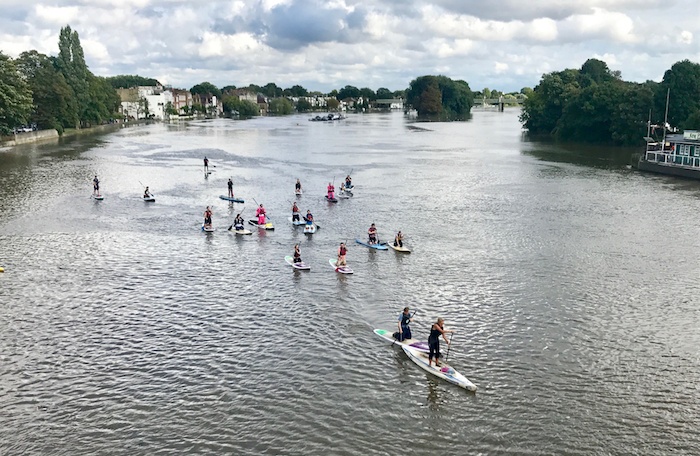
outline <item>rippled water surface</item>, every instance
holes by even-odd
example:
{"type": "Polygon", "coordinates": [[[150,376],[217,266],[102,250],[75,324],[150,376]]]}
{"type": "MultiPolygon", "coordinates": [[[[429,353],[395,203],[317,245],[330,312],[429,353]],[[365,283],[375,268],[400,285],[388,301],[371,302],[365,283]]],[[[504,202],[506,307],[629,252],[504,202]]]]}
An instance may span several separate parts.
{"type": "Polygon", "coordinates": [[[572,153],[561,147],[524,141],[515,112],[476,112],[470,122],[413,124],[400,113],[354,116],[335,124],[308,122],[305,117],[264,118],[241,122],[222,120],[125,128],[112,134],[0,151],[0,286],[0,454],[340,454],[700,454],[700,262],[700,183],[646,175],[598,159],[596,148],[572,153]],[[407,305],[418,309],[413,334],[426,339],[430,322],[441,315],[456,332],[448,360],[479,387],[475,395],[427,375],[398,350],[372,334],[373,327],[394,328],[399,311],[407,305]],[[240,238],[226,231],[237,211],[250,218],[256,201],[266,206],[277,229],[240,238]],[[413,252],[373,251],[353,243],[375,222],[383,239],[402,229],[413,252]],[[302,180],[301,210],[311,209],[322,229],[310,237],[287,223],[296,177],[302,180]],[[331,205],[322,198],[328,181],[338,184],[351,171],[357,188],[354,198],[331,205]],[[350,242],[348,262],[356,274],[341,277],[327,264],[342,240],[350,242]],[[293,271],[283,260],[298,242],[311,272],[293,271]],[[218,199],[230,176],[243,203],[232,206],[218,199]],[[213,205],[216,232],[207,236],[199,230],[206,205],[213,205]],[[106,200],[92,201],[90,179],[98,173],[106,200]],[[153,205],[140,201],[141,183],[150,186],[157,199],[153,205]],[[206,154],[215,171],[205,180],[201,165],[206,154]]]}

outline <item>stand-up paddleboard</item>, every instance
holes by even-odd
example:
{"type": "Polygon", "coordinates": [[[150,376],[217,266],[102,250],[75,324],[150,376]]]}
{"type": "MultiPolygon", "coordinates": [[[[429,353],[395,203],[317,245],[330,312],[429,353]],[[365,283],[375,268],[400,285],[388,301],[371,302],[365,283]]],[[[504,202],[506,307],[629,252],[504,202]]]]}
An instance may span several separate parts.
{"type": "Polygon", "coordinates": [[[428,354],[422,352],[408,346],[402,344],[402,348],[409,358],[422,369],[431,374],[470,391],[477,391],[477,386],[446,363],[441,361],[441,366],[429,365],[428,354]]]}
{"type": "Polygon", "coordinates": [[[261,229],[270,230],[274,230],[274,226],[271,221],[270,223],[269,221],[262,225],[258,224],[257,219],[249,219],[248,223],[251,225],[256,226],[261,229]]]}
{"type": "Polygon", "coordinates": [[[213,226],[205,227],[204,223],[201,228],[202,231],[208,233],[213,233],[214,231],[214,230],[213,226]]]}
{"type": "Polygon", "coordinates": [[[242,227],[240,228],[242,229],[236,229],[234,226],[233,228],[229,230],[229,231],[238,235],[252,235],[252,231],[246,229],[242,227]]]}
{"type": "Polygon", "coordinates": [[[338,193],[338,198],[343,199],[349,199],[352,195],[342,191],[338,193]]]}
{"type": "Polygon", "coordinates": [[[148,197],[142,197],[143,201],[146,202],[155,202],[155,197],[152,195],[148,197]]]}
{"type": "Polygon", "coordinates": [[[293,258],[292,256],[285,256],[285,261],[295,269],[302,270],[311,270],[310,266],[309,266],[302,262],[300,263],[294,263],[293,258]]]}
{"type": "Polygon", "coordinates": [[[427,342],[423,341],[418,341],[414,339],[406,339],[403,341],[399,341],[393,337],[393,332],[383,329],[374,329],[374,333],[380,337],[392,343],[408,346],[417,350],[425,353],[429,353],[429,347],[427,342]]]}
{"type": "Polygon", "coordinates": [[[307,225],[305,221],[301,219],[294,221],[292,216],[290,216],[289,218],[288,216],[288,221],[289,221],[295,226],[307,225]]]}
{"type": "Polygon", "coordinates": [[[409,253],[411,252],[411,250],[404,246],[402,247],[393,245],[393,243],[389,243],[388,246],[390,247],[394,250],[398,252],[409,253]]]}
{"type": "Polygon", "coordinates": [[[388,250],[388,247],[384,244],[379,243],[375,244],[370,244],[366,242],[361,241],[358,239],[356,239],[355,242],[366,247],[379,250],[388,250]]]}
{"type": "Polygon", "coordinates": [[[325,197],[328,202],[337,203],[338,201],[338,199],[336,198],[332,198],[332,199],[327,196],[329,195],[325,195],[325,197]]]}
{"type": "Polygon", "coordinates": [[[93,193],[92,198],[98,201],[100,201],[104,200],[104,196],[102,195],[94,195],[93,193]]]}
{"type": "Polygon", "coordinates": [[[353,274],[353,270],[348,266],[342,266],[338,268],[336,265],[337,259],[329,259],[330,264],[336,272],[344,274],[353,274]]]}
{"type": "Polygon", "coordinates": [[[301,189],[295,189],[295,195],[297,196],[301,196],[303,193],[301,189]]]}
{"type": "Polygon", "coordinates": [[[220,195],[219,198],[230,202],[238,203],[242,203],[246,202],[242,199],[233,197],[223,196],[225,195],[220,195]]]}
{"type": "Polygon", "coordinates": [[[306,224],[304,227],[304,234],[313,234],[315,233],[317,229],[316,225],[312,223],[313,224],[306,224]]]}

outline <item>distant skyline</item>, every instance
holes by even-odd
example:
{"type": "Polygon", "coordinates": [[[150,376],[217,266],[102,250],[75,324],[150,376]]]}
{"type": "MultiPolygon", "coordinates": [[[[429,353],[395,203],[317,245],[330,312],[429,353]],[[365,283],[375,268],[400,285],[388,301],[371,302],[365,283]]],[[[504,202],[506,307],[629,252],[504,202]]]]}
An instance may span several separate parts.
{"type": "Polygon", "coordinates": [[[274,83],[283,88],[298,84],[309,90],[328,91],[350,85],[375,89],[383,86],[393,91],[407,88],[411,80],[424,74],[439,74],[468,81],[473,91],[487,88],[510,92],[537,85],[543,73],[579,67],[589,58],[600,58],[629,81],[661,80],[664,72],[675,62],[685,59],[700,63],[700,2],[696,0],[506,0],[489,2],[466,0],[326,0],[195,1],[177,0],[88,0],[18,1],[0,0],[0,51],[13,57],[32,49],[51,55],[57,55],[59,29],[67,24],[79,33],[89,69],[98,76],[137,74],[185,89],[206,80],[218,86],[274,83]]]}

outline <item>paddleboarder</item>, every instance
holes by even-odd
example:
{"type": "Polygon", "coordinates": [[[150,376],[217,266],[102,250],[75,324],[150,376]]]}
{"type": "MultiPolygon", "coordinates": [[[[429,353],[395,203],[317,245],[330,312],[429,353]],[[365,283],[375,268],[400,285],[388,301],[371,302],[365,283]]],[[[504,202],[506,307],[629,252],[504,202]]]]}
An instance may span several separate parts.
{"type": "Polygon", "coordinates": [[[295,188],[295,193],[300,193],[302,189],[302,187],[299,178],[296,179],[295,188]]]}
{"type": "Polygon", "coordinates": [[[205,155],[204,160],[204,172],[207,173],[208,173],[209,169],[209,161],[205,155]]]}
{"type": "Polygon", "coordinates": [[[256,210],[256,215],[258,219],[258,225],[265,225],[266,221],[265,222],[266,216],[266,212],[263,206],[263,204],[260,204],[258,208],[256,210]]]}
{"type": "Polygon", "coordinates": [[[305,220],[307,225],[312,225],[314,219],[312,214],[309,209],[308,211],[307,209],[307,215],[306,213],[305,220]]]}
{"type": "Polygon", "coordinates": [[[398,231],[398,232],[395,237],[394,242],[394,246],[397,247],[403,247],[403,236],[401,231],[398,231]]]}
{"type": "Polygon", "coordinates": [[[236,216],[233,224],[236,231],[240,231],[244,229],[244,219],[243,219],[241,214],[240,213],[236,215],[236,216]]]}
{"type": "Polygon", "coordinates": [[[409,325],[412,321],[412,317],[409,307],[405,307],[403,311],[398,318],[398,336],[397,340],[401,341],[412,338],[411,330],[409,325]]]}
{"type": "Polygon", "coordinates": [[[205,211],[204,214],[204,227],[207,228],[211,228],[212,222],[212,217],[213,213],[210,207],[211,206],[207,206],[205,211]]]}
{"type": "Polygon", "coordinates": [[[96,174],[93,180],[93,195],[95,195],[99,196],[99,180],[97,176],[96,174]]]}
{"type": "Polygon", "coordinates": [[[431,367],[433,358],[435,358],[435,365],[440,366],[438,361],[441,355],[440,352],[440,343],[439,338],[441,334],[447,345],[449,342],[445,333],[454,333],[454,330],[444,330],[444,318],[438,318],[436,323],[432,324],[428,340],[429,348],[429,365],[431,367]]]}
{"type": "Polygon", "coordinates": [[[346,266],[346,259],[347,249],[344,242],[341,242],[338,251],[338,256],[336,264],[336,269],[337,269],[341,267],[346,266]]]}
{"type": "Polygon", "coordinates": [[[329,182],[327,189],[328,196],[327,194],[327,196],[329,200],[331,200],[335,199],[335,195],[334,193],[335,189],[333,184],[329,182]]]}
{"type": "Polygon", "coordinates": [[[233,183],[231,178],[230,177],[227,184],[228,188],[228,195],[231,199],[232,198],[234,197],[233,190],[233,183]]]}
{"type": "Polygon", "coordinates": [[[294,202],[292,208],[292,221],[295,222],[300,221],[300,212],[296,202],[294,202]]]}
{"type": "Polygon", "coordinates": [[[352,182],[350,175],[347,175],[345,179],[345,189],[350,189],[353,187],[352,182]]]}
{"type": "Polygon", "coordinates": [[[377,242],[377,230],[374,223],[373,222],[368,230],[368,243],[371,244],[376,244],[377,242]]]}
{"type": "Polygon", "coordinates": [[[151,198],[151,193],[150,195],[149,187],[147,186],[145,187],[144,196],[142,197],[147,198],[151,198]]]}
{"type": "Polygon", "coordinates": [[[294,249],[293,261],[295,264],[299,264],[302,263],[302,260],[300,256],[300,249],[299,244],[295,244],[294,249]]]}

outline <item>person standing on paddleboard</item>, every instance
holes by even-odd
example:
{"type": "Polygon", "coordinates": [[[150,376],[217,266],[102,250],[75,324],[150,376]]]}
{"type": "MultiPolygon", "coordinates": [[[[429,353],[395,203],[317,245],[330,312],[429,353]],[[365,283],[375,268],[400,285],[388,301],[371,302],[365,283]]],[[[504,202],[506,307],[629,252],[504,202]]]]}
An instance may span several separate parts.
{"type": "Polygon", "coordinates": [[[346,259],[347,249],[344,242],[341,242],[338,251],[338,256],[336,264],[336,268],[339,268],[343,266],[346,266],[346,259]]]}
{"type": "Polygon", "coordinates": [[[302,260],[300,256],[300,249],[299,244],[295,244],[294,248],[293,263],[297,264],[302,263],[302,260]]]}
{"type": "Polygon", "coordinates": [[[398,232],[395,237],[394,244],[395,247],[403,247],[403,236],[400,230],[398,232]]]}
{"type": "Polygon", "coordinates": [[[209,161],[205,155],[204,160],[204,171],[206,174],[209,170],[209,161]]]}
{"type": "Polygon", "coordinates": [[[447,345],[449,342],[445,333],[454,333],[454,330],[444,330],[444,318],[438,318],[436,323],[431,326],[431,328],[428,340],[429,350],[429,366],[432,366],[432,359],[435,358],[435,365],[440,366],[438,361],[441,356],[440,351],[440,343],[439,338],[441,334],[447,345]]]}
{"type": "Polygon", "coordinates": [[[300,212],[296,202],[294,202],[292,208],[292,220],[293,222],[298,221],[300,221],[300,212]]]}
{"type": "Polygon", "coordinates": [[[368,230],[368,240],[369,244],[376,244],[377,242],[377,230],[374,223],[373,222],[368,230]]]}
{"type": "Polygon", "coordinates": [[[329,200],[331,200],[335,199],[334,190],[334,186],[333,184],[329,182],[327,189],[328,196],[327,194],[327,196],[329,200]]]}
{"type": "Polygon", "coordinates": [[[409,307],[405,307],[403,311],[399,316],[398,321],[398,335],[399,333],[398,341],[403,341],[407,339],[411,339],[412,335],[411,330],[409,325],[412,321],[412,317],[409,307]]]}
{"type": "Polygon", "coordinates": [[[96,174],[93,180],[93,194],[99,196],[99,180],[96,174]]]}
{"type": "Polygon", "coordinates": [[[150,198],[151,196],[148,185],[147,187],[146,185],[144,193],[144,198],[150,198]]]}
{"type": "Polygon", "coordinates": [[[258,219],[258,225],[265,225],[266,221],[266,212],[263,206],[263,204],[260,204],[256,211],[256,215],[258,219]]]}
{"type": "Polygon", "coordinates": [[[234,197],[233,190],[233,183],[230,177],[227,184],[228,186],[228,195],[231,199],[232,198],[234,197]]]}
{"type": "Polygon", "coordinates": [[[299,179],[297,177],[295,185],[295,192],[299,193],[302,189],[301,184],[299,179]]]}
{"type": "Polygon", "coordinates": [[[205,228],[211,228],[212,222],[212,217],[213,213],[210,207],[211,206],[207,206],[205,211],[204,214],[204,224],[205,228]]]}

